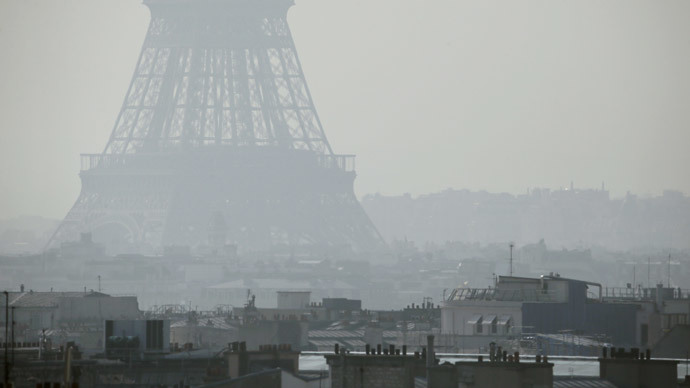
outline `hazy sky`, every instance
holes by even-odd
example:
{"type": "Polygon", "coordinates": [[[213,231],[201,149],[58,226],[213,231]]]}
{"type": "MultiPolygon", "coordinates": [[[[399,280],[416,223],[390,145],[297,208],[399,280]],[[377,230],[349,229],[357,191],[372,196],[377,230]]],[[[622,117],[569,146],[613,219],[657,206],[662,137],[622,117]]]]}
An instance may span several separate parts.
{"type": "MultiPolygon", "coordinates": [[[[288,17],[311,91],[330,142],[337,153],[357,153],[358,178],[355,183],[357,195],[376,192],[424,194],[449,187],[518,193],[532,186],[558,188],[574,181],[577,187],[599,187],[604,180],[615,196],[629,191],[653,195],[670,188],[690,192],[690,1],[543,1],[384,0],[358,1],[298,0],[288,17]]],[[[137,0],[0,0],[0,219],[25,214],[62,218],[79,195],[79,154],[103,151],[130,80],[148,24],[149,10],[137,0]]]]}

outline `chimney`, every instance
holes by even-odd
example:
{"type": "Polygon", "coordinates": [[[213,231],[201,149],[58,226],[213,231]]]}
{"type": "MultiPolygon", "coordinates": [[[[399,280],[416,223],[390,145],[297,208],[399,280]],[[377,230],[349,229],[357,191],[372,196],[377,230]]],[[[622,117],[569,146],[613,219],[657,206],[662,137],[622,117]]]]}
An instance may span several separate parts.
{"type": "Polygon", "coordinates": [[[431,387],[435,385],[432,384],[431,377],[430,368],[434,366],[435,364],[434,340],[434,335],[427,335],[427,342],[426,363],[427,371],[426,375],[427,379],[427,386],[431,387]]]}
{"type": "Polygon", "coordinates": [[[428,335],[427,338],[427,343],[426,362],[426,366],[429,367],[435,365],[434,339],[434,335],[428,335]]]}
{"type": "Polygon", "coordinates": [[[656,285],[656,301],[657,309],[661,309],[663,305],[663,284],[660,283],[656,285]]]}

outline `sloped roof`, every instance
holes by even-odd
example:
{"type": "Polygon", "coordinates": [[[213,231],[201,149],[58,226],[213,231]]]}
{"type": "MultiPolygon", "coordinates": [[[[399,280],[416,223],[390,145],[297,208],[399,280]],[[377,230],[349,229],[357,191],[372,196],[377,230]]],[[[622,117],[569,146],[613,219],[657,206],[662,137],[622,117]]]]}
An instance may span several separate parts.
{"type": "Polygon", "coordinates": [[[690,350],[690,325],[676,325],[659,340],[653,348],[652,353],[655,357],[678,358],[685,358],[690,350]]]}
{"type": "Polygon", "coordinates": [[[187,319],[183,319],[172,322],[170,326],[171,328],[186,327],[197,327],[212,328],[226,330],[232,330],[237,328],[232,325],[227,323],[224,317],[201,317],[197,319],[197,322],[191,322],[187,319]]]}
{"type": "Polygon", "coordinates": [[[332,338],[330,339],[339,338],[360,338],[364,336],[364,330],[355,330],[351,331],[345,330],[310,330],[308,333],[309,338],[332,338]]]}
{"type": "MultiPolygon", "coordinates": [[[[110,295],[93,291],[87,292],[40,292],[30,291],[28,292],[11,292],[9,296],[9,305],[11,306],[27,308],[50,307],[56,307],[61,298],[103,297],[110,297],[110,295]]],[[[4,306],[4,298],[0,298],[0,305],[4,306]]]]}

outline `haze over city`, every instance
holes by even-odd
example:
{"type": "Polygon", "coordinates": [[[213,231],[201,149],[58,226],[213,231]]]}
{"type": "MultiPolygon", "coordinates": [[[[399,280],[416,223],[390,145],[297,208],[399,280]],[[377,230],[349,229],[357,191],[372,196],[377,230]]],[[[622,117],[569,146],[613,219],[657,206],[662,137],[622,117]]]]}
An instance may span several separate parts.
{"type": "MultiPolygon", "coordinates": [[[[356,195],[372,193],[420,195],[451,188],[516,193],[535,187],[556,189],[574,184],[579,188],[598,188],[604,182],[615,198],[629,191],[641,195],[657,195],[666,189],[690,192],[688,173],[690,134],[690,49],[688,45],[690,4],[685,1],[668,1],[661,5],[642,1],[584,2],[496,2],[437,1],[431,4],[411,1],[341,2],[301,0],[289,11],[288,18],[309,85],[325,130],[336,152],[357,154],[356,195]]],[[[0,4],[0,46],[6,59],[1,62],[0,119],[1,218],[32,214],[61,219],[79,194],[79,153],[101,153],[111,132],[128,85],[149,20],[149,11],[136,0],[106,1],[67,0],[56,2],[7,0],[0,4]]]]}
{"type": "Polygon", "coordinates": [[[478,1],[175,0],[1,0],[0,5],[0,328],[1,388],[572,388],[690,388],[690,177],[686,169],[690,162],[690,1],[478,1]]]}

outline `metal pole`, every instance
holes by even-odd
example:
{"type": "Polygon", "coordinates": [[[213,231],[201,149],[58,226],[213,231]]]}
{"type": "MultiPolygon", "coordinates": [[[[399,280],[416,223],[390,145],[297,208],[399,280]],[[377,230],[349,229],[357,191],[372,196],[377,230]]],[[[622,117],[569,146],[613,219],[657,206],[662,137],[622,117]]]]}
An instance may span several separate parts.
{"type": "Polygon", "coordinates": [[[671,277],[671,254],[669,254],[668,259],[668,278],[667,283],[669,289],[671,287],[670,283],[671,277]]]}
{"type": "Polygon", "coordinates": [[[510,246],[510,250],[509,267],[509,276],[511,276],[511,278],[513,273],[512,260],[512,243],[510,246]]]}
{"type": "Polygon", "coordinates": [[[16,306],[12,306],[11,309],[11,336],[12,348],[11,353],[10,374],[10,376],[15,362],[15,319],[14,321],[15,310],[16,306]]]}
{"type": "Polygon", "coordinates": [[[9,322],[9,293],[6,291],[4,291],[5,298],[6,300],[5,307],[5,335],[4,340],[5,344],[4,355],[4,386],[9,388],[9,369],[8,350],[8,346],[9,340],[8,336],[9,322]]]}
{"type": "Polygon", "coordinates": [[[651,259],[652,258],[648,257],[648,272],[647,287],[651,289],[650,275],[651,267],[651,259]]]}

